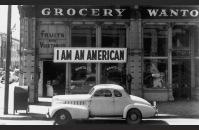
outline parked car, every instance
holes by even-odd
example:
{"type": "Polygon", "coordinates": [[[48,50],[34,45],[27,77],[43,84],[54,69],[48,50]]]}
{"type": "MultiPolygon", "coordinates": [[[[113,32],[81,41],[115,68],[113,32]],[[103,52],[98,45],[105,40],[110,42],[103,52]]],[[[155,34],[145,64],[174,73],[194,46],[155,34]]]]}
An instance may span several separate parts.
{"type": "Polygon", "coordinates": [[[64,95],[58,95],[53,97],[51,106],[47,114],[47,117],[50,118],[54,119],[55,123],[61,125],[69,123],[71,120],[76,119],[87,119],[95,117],[120,117],[124,119],[126,119],[127,123],[131,124],[135,124],[140,123],[143,118],[147,118],[155,116],[157,114],[157,110],[155,106],[153,106],[147,101],[139,97],[127,94],[124,89],[124,88],[118,85],[112,84],[98,84],[100,85],[95,85],[90,91],[88,94],[84,94],[64,95]]]}
{"type": "MultiPolygon", "coordinates": [[[[19,77],[14,73],[16,72],[10,72],[9,79],[9,84],[13,83],[14,82],[18,82],[19,81],[19,77]]],[[[0,82],[4,84],[5,82],[6,75],[5,77],[5,75],[7,74],[4,73],[0,79],[0,82]]]]}

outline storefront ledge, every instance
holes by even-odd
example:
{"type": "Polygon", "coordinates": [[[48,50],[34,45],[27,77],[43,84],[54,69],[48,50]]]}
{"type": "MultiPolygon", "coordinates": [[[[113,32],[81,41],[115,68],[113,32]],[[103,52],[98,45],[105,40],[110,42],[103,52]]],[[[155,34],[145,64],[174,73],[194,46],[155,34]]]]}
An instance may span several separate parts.
{"type": "Polygon", "coordinates": [[[143,91],[144,98],[148,100],[149,101],[168,101],[169,99],[169,90],[166,88],[144,88],[143,91]]]}
{"type": "Polygon", "coordinates": [[[192,91],[191,96],[192,94],[192,99],[194,100],[198,100],[199,102],[199,88],[192,88],[191,93],[192,91]]]}

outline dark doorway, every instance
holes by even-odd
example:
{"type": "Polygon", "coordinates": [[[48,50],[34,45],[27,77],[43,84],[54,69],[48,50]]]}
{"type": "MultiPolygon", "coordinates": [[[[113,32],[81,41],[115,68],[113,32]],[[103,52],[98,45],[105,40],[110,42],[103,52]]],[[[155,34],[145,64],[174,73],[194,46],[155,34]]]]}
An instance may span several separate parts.
{"type": "Polygon", "coordinates": [[[184,99],[189,99],[191,95],[191,67],[190,60],[186,59],[175,59],[177,60],[173,60],[172,67],[172,74],[173,72],[172,76],[173,80],[172,79],[173,85],[173,95],[175,100],[184,99]]]}
{"type": "Polygon", "coordinates": [[[46,96],[47,96],[47,86],[46,88],[47,80],[49,83],[49,80],[52,86],[53,86],[54,94],[54,95],[61,94],[65,94],[65,85],[66,73],[65,75],[66,69],[66,64],[64,63],[53,63],[53,61],[44,61],[43,68],[44,68],[43,79],[44,80],[43,83],[43,95],[46,96]]]}

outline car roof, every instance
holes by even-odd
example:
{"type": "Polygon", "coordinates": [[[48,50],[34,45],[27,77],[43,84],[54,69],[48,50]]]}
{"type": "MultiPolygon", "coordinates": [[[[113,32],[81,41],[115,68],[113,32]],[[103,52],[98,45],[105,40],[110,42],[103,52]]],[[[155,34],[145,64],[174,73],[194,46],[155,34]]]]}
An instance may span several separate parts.
{"type": "Polygon", "coordinates": [[[104,88],[108,89],[112,89],[123,90],[124,88],[122,86],[114,84],[98,84],[100,85],[95,85],[94,88],[97,89],[106,89],[104,88]]]}

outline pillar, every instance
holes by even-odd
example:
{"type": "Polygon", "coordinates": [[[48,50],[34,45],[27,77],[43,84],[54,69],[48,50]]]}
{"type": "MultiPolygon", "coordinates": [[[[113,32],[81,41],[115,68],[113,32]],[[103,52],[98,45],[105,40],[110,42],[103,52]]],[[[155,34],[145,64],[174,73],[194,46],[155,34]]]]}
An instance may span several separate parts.
{"type": "Polygon", "coordinates": [[[128,51],[127,71],[127,73],[130,73],[132,77],[131,88],[131,93],[137,96],[143,97],[142,96],[142,77],[141,79],[142,73],[142,58],[141,53],[142,55],[141,42],[141,20],[131,20],[129,30],[127,45],[128,51]]]}

